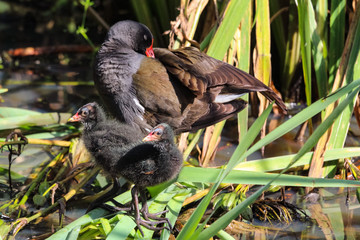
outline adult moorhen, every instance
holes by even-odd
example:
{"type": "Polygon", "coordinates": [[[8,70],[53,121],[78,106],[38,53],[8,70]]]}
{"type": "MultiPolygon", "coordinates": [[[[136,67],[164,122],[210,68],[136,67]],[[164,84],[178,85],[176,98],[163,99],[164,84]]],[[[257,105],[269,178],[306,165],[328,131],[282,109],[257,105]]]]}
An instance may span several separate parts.
{"type": "Polygon", "coordinates": [[[142,135],[141,131],[135,129],[130,125],[107,119],[103,110],[97,103],[89,103],[80,108],[74,116],[68,120],[71,122],[81,122],[84,126],[82,136],[85,146],[93,156],[96,162],[100,166],[113,177],[114,183],[113,189],[107,194],[98,199],[90,205],[89,210],[99,205],[108,209],[103,203],[111,199],[119,194],[119,187],[117,179],[120,175],[136,185],[132,188],[132,208],[127,208],[113,200],[117,207],[112,209],[129,211],[134,208],[134,213],[135,221],[142,235],[141,225],[152,230],[160,230],[166,227],[155,227],[155,225],[162,223],[166,223],[170,224],[167,218],[157,217],[166,211],[155,213],[149,213],[146,202],[145,187],[152,186],[175,178],[182,166],[182,156],[174,142],[174,134],[170,126],[166,124],[160,124],[151,131],[148,136],[141,141],[142,135]],[[138,197],[139,192],[142,204],[142,208],[137,207],[139,202],[138,197]],[[144,219],[139,216],[141,212],[144,219]]]}
{"type": "Polygon", "coordinates": [[[270,100],[274,100],[281,109],[286,113],[286,108],[282,100],[268,87],[256,78],[237,68],[228,64],[210,57],[193,47],[189,47],[173,50],[158,48],[152,49],[153,37],[149,29],[144,25],[134,21],[126,20],[117,23],[111,27],[104,42],[97,53],[95,68],[95,85],[105,103],[113,115],[120,120],[138,127],[145,133],[154,126],[162,122],[168,123],[176,133],[196,130],[213,124],[228,118],[243,109],[247,103],[238,98],[241,94],[252,92],[259,92],[270,100]]]}

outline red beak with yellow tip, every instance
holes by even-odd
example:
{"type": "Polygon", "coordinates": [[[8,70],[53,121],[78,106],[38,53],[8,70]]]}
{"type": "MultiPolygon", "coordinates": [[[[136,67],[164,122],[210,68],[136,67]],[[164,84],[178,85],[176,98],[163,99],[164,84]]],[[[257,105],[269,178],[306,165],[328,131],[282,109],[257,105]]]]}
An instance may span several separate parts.
{"type": "Polygon", "coordinates": [[[144,142],[153,141],[154,139],[154,137],[151,133],[145,137],[142,141],[144,142]]]}
{"type": "Polygon", "coordinates": [[[156,141],[160,140],[159,139],[159,135],[158,137],[154,132],[150,132],[143,140],[143,142],[156,141]]]}
{"type": "Polygon", "coordinates": [[[67,122],[79,122],[81,118],[79,114],[77,113],[74,115],[69,119],[68,120],[67,122]]]}

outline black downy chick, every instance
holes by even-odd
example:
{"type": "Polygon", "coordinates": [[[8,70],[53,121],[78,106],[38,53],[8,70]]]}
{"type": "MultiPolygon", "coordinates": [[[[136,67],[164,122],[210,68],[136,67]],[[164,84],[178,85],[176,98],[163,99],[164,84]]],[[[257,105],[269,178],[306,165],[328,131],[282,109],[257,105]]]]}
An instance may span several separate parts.
{"type": "MultiPolygon", "coordinates": [[[[120,158],[124,155],[133,147],[141,143],[142,133],[133,129],[132,127],[127,124],[120,123],[116,120],[108,119],[104,111],[97,103],[93,102],[85,105],[78,109],[77,113],[69,119],[69,122],[80,122],[83,124],[84,128],[82,132],[82,139],[86,148],[94,158],[97,165],[102,166],[100,167],[110,174],[113,179],[113,187],[110,191],[94,201],[88,207],[87,212],[97,207],[99,207],[110,209],[104,203],[108,201],[111,201],[118,206],[120,206],[120,204],[111,200],[116,196],[120,194],[121,190],[116,174],[111,170],[115,168],[116,160],[120,158]]],[[[130,208],[126,208],[122,206],[124,210],[130,210],[130,208]]]]}
{"type": "Polygon", "coordinates": [[[160,230],[164,228],[153,228],[150,224],[168,223],[171,229],[171,224],[167,218],[158,217],[157,215],[167,212],[165,211],[153,214],[148,212],[147,201],[146,202],[145,188],[149,186],[153,186],[175,178],[178,174],[180,172],[183,160],[182,155],[174,143],[174,134],[172,129],[168,124],[162,123],[153,128],[149,134],[142,140],[146,143],[137,145],[124,155],[117,164],[116,171],[117,174],[122,176],[135,184],[132,190],[133,205],[135,212],[135,220],[141,233],[143,233],[139,225],[142,225],[149,229],[156,230],[160,230]],[[140,198],[142,203],[142,207],[139,211],[138,204],[138,193],[140,193],[140,198]],[[140,219],[140,214],[141,213],[145,220],[140,219]],[[151,221],[150,218],[157,221],[151,221]]]}
{"type": "MultiPolygon", "coordinates": [[[[155,225],[162,223],[166,223],[170,224],[167,218],[163,218],[156,216],[165,212],[150,214],[146,204],[146,196],[144,192],[144,188],[170,180],[176,177],[180,170],[182,165],[182,156],[176,147],[173,140],[174,136],[172,129],[166,124],[161,124],[154,128],[144,140],[146,142],[141,142],[142,134],[140,131],[127,124],[120,123],[114,120],[108,120],[102,108],[97,103],[89,103],[80,108],[74,116],[68,121],[73,122],[81,122],[84,126],[82,138],[84,142],[85,146],[95,159],[96,163],[112,176],[114,180],[114,187],[106,196],[96,200],[89,208],[90,210],[100,203],[104,203],[119,194],[119,187],[117,177],[121,176],[135,184],[132,190],[132,207],[135,212],[135,221],[142,234],[141,225],[152,230],[160,230],[165,227],[155,227],[155,225]],[[138,193],[140,193],[142,207],[139,211],[138,202],[138,193]],[[139,216],[141,212],[144,219],[139,216]],[[152,222],[150,219],[157,220],[152,222]]],[[[117,210],[131,210],[123,208],[114,202],[118,206],[117,210]]]]}

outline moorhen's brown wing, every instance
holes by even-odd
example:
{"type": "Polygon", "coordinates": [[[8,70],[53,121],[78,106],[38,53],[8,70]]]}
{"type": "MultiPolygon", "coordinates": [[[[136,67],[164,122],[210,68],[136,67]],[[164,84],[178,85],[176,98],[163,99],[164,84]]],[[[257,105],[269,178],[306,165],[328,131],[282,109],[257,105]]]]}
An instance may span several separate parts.
{"type": "Polygon", "coordinates": [[[246,106],[246,102],[240,99],[231,101],[227,103],[214,103],[213,101],[216,89],[212,87],[209,92],[203,93],[201,97],[194,91],[187,86],[174,75],[167,71],[168,65],[164,65],[156,59],[150,58],[146,58],[142,60],[141,66],[137,72],[133,76],[133,85],[136,90],[136,95],[140,103],[145,109],[144,117],[148,126],[154,126],[162,122],[168,123],[174,130],[177,133],[188,131],[193,131],[211,125],[228,118],[241,110],[246,106]],[[205,95],[209,95],[206,99],[205,95]]]}
{"type": "Polygon", "coordinates": [[[269,99],[271,101],[275,101],[278,106],[284,111],[286,112],[286,107],[283,102],[270,88],[254,77],[247,73],[239,69],[224,62],[215,59],[201,52],[197,49],[193,47],[189,47],[171,51],[166,49],[156,48],[154,50],[155,55],[172,75],[195,94],[196,94],[198,98],[205,98],[209,101],[216,101],[216,97],[219,95],[228,94],[240,94],[252,92],[259,92],[269,99]]]}

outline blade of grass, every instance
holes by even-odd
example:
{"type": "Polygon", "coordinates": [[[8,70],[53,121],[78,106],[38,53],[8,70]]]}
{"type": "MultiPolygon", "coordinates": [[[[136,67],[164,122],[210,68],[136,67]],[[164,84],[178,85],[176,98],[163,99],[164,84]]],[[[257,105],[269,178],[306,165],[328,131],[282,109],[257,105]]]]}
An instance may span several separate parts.
{"type": "MultiPolygon", "coordinates": [[[[344,146],[345,142],[348,132],[350,119],[352,115],[356,99],[356,95],[353,101],[353,104],[349,106],[346,110],[342,112],[338,119],[335,122],[333,127],[327,148],[340,148],[344,146]]],[[[360,78],[360,68],[358,63],[360,62],[360,48],[359,44],[353,44],[350,53],[348,66],[346,70],[345,81],[347,83],[351,82],[355,79],[360,78]]],[[[325,166],[323,176],[326,176],[335,171],[336,167],[336,164],[325,166]]],[[[358,43],[360,40],[360,24],[358,24],[354,39],[354,43],[358,43]]]]}
{"type": "Polygon", "coordinates": [[[262,139],[252,146],[252,148],[248,150],[248,156],[257,150],[275,140],[293,129],[298,126],[305,121],[314,116],[341,97],[349,92],[359,85],[360,85],[360,79],[355,81],[333,93],[327,97],[319,100],[314,103],[287,121],[269,133],[266,137],[262,139]]]}
{"type": "MultiPolygon", "coordinates": [[[[191,189],[187,189],[187,190],[178,193],[168,202],[168,206],[169,212],[167,212],[165,217],[167,217],[172,225],[173,227],[182,208],[183,203],[188,196],[189,196],[191,189]]],[[[169,239],[170,236],[170,232],[168,231],[163,231],[160,237],[161,240],[165,240],[169,239]]]]}
{"type": "MultiPolygon", "coordinates": [[[[352,180],[329,179],[319,178],[314,178],[302,176],[284,174],[274,181],[273,184],[281,186],[309,187],[356,187],[360,186],[360,182],[352,180]]],[[[229,184],[244,184],[265,185],[275,177],[278,173],[264,173],[255,171],[239,170],[233,170],[223,179],[222,183],[229,184]]],[[[193,167],[184,167],[179,176],[178,181],[181,182],[186,181],[206,183],[216,183],[217,177],[221,173],[221,169],[193,167]]],[[[290,163],[294,159],[291,159],[290,163]]]]}
{"type": "MultiPolygon", "coordinates": [[[[254,76],[268,86],[270,85],[271,71],[271,56],[270,49],[271,43],[270,34],[270,19],[269,0],[259,0],[255,1],[256,11],[256,16],[255,14],[256,22],[256,60],[254,66],[254,76]]],[[[260,101],[259,109],[259,113],[263,112],[267,106],[268,102],[266,98],[261,93],[256,93],[260,101]]],[[[266,133],[266,123],[265,121],[260,137],[263,138],[266,133]]]]}
{"type": "Polygon", "coordinates": [[[240,213],[248,206],[257,199],[261,195],[263,191],[267,190],[270,185],[282,175],[286,170],[292,166],[292,164],[299,160],[303,155],[311,150],[315,146],[317,142],[332,124],[342,111],[351,103],[353,98],[358,94],[360,87],[358,87],[353,91],[352,91],[344,101],[340,103],[338,107],[334,109],[333,113],[331,113],[327,119],[321,124],[318,127],[314,132],[309,138],[304,145],[296,155],[293,159],[289,166],[274,178],[266,185],[257,191],[252,195],[244,201],[215,221],[211,226],[206,229],[199,235],[198,239],[202,240],[208,239],[216,234],[220,230],[226,227],[233,219],[237,218],[240,213]]]}
{"type": "MultiPolygon", "coordinates": [[[[244,15],[241,21],[241,29],[237,31],[235,37],[237,44],[237,52],[238,68],[244,71],[249,72],[250,66],[250,53],[251,49],[250,48],[251,42],[252,8],[252,3],[250,3],[247,10],[244,15]]],[[[238,123],[239,141],[242,142],[247,131],[248,127],[248,105],[246,108],[237,114],[238,123]]],[[[247,93],[246,95],[242,97],[243,100],[248,101],[249,97],[247,93]]]]}
{"type": "Polygon", "coordinates": [[[224,56],[228,48],[238,26],[245,12],[250,1],[248,0],[232,0],[228,8],[223,21],[216,32],[213,39],[210,44],[207,54],[212,57],[221,60],[224,56]]]}
{"type": "MultiPolygon", "coordinates": [[[[253,171],[264,172],[281,170],[288,166],[291,160],[296,154],[291,154],[293,155],[288,155],[276,157],[262,159],[258,160],[254,160],[247,162],[243,162],[238,165],[236,169],[249,171],[253,171]]],[[[360,148],[354,147],[352,148],[339,148],[328,150],[324,153],[324,162],[335,160],[342,158],[350,158],[355,157],[360,155],[360,148]]],[[[311,163],[312,155],[313,157],[313,151],[306,154],[292,166],[295,167],[306,165],[311,163]]]]}
{"type": "Polygon", "coordinates": [[[316,77],[318,92],[320,97],[324,97],[327,93],[327,78],[326,67],[325,56],[324,52],[327,52],[326,48],[323,44],[319,35],[317,32],[317,24],[316,22],[314,10],[310,1],[308,5],[307,4],[308,9],[307,9],[309,20],[310,34],[312,43],[311,48],[312,46],[312,55],[314,64],[314,68],[316,77]]]}
{"type": "Polygon", "coordinates": [[[295,3],[295,1],[291,1],[289,8],[288,40],[286,46],[285,61],[283,70],[282,75],[282,92],[285,97],[288,97],[288,93],[290,84],[295,73],[295,70],[300,61],[300,36],[298,30],[298,24],[297,9],[295,3]]]}
{"type": "Polygon", "coordinates": [[[198,141],[199,141],[200,137],[204,131],[204,129],[199,129],[201,130],[198,130],[196,134],[186,149],[183,154],[183,159],[186,161],[188,157],[198,141]]]}
{"type": "Polygon", "coordinates": [[[329,75],[328,84],[330,87],[333,86],[336,73],[340,63],[341,57],[343,50],[345,35],[345,16],[346,0],[331,0],[330,27],[330,36],[329,43],[330,41],[329,52],[329,75]]]}
{"type": "Polygon", "coordinates": [[[267,118],[271,110],[270,105],[259,117],[253,124],[249,130],[246,135],[246,139],[249,140],[238,146],[231,158],[227,167],[227,168],[222,170],[217,177],[216,182],[212,187],[209,192],[200,203],[183,228],[176,239],[193,239],[193,234],[201,219],[213,195],[220,184],[225,177],[238,162],[238,156],[242,155],[254,140],[258,134],[263,124],[267,118]]]}
{"type": "Polygon", "coordinates": [[[331,126],[335,120],[337,118],[338,118],[342,111],[351,104],[352,104],[354,98],[358,93],[360,87],[358,87],[350,93],[345,100],[341,102],[325,120],[318,127],[300,150],[296,156],[295,156],[293,161],[296,162],[300,158],[297,156],[301,156],[307,152],[311,150],[312,147],[316,145],[319,139],[331,126]],[[319,138],[316,138],[317,135],[320,135],[319,138]],[[312,136],[315,135],[314,137],[312,136]]]}
{"type": "MultiPolygon", "coordinates": [[[[341,61],[332,87],[333,91],[342,85],[346,84],[349,78],[344,78],[346,72],[350,64],[350,60],[349,56],[351,55],[353,47],[358,45],[355,41],[357,29],[359,28],[360,12],[360,2],[357,2],[356,12],[355,13],[350,26],[343,53],[342,54],[341,61]]],[[[327,174],[334,170],[336,166],[327,166],[324,173],[322,166],[323,166],[322,160],[323,162],[322,156],[325,149],[329,143],[330,134],[334,134],[328,131],[319,141],[316,148],[312,163],[313,167],[311,166],[309,173],[309,176],[318,177],[322,176],[323,174],[327,174]]],[[[335,104],[333,104],[326,108],[325,114],[325,118],[332,113],[335,104]]],[[[340,142],[344,139],[339,139],[340,142]]],[[[356,56],[358,53],[356,51],[356,56]]],[[[343,124],[348,124],[347,122],[343,124]]],[[[335,125],[335,130],[337,127],[335,125]]]]}
{"type": "MultiPolygon", "coordinates": [[[[311,88],[311,43],[310,30],[309,15],[308,11],[309,7],[308,6],[312,3],[308,0],[297,0],[298,6],[298,20],[300,37],[301,41],[300,45],[301,47],[301,51],[303,70],[304,80],[305,86],[306,102],[309,107],[311,104],[312,91],[311,88]]],[[[309,120],[309,126],[310,134],[312,131],[312,124],[309,120]]]]}
{"type": "MultiPolygon", "coordinates": [[[[254,68],[255,76],[262,81],[265,85],[269,85],[270,81],[271,64],[270,55],[270,25],[269,6],[269,2],[266,0],[260,0],[256,2],[256,12],[257,10],[256,19],[256,42],[257,56],[256,63],[254,68]]],[[[265,101],[265,97],[261,97],[261,101],[265,101]]],[[[265,109],[265,107],[262,108],[265,109]]]]}
{"type": "MultiPolygon", "coordinates": [[[[317,31],[322,41],[324,46],[328,46],[327,41],[327,28],[328,22],[327,24],[328,8],[328,1],[317,1],[317,2],[313,4],[316,4],[317,27],[317,31]]],[[[327,52],[324,53],[326,53],[324,57],[327,57],[327,52]]]]}

